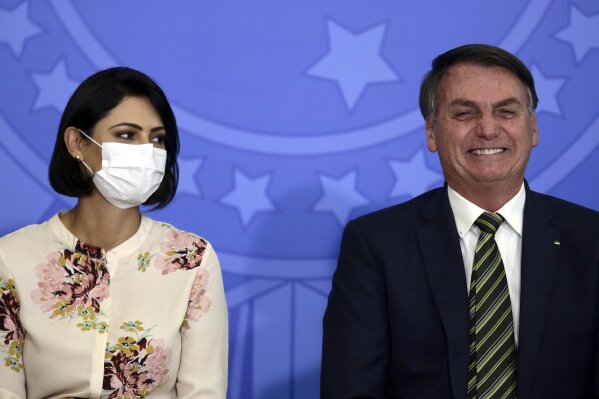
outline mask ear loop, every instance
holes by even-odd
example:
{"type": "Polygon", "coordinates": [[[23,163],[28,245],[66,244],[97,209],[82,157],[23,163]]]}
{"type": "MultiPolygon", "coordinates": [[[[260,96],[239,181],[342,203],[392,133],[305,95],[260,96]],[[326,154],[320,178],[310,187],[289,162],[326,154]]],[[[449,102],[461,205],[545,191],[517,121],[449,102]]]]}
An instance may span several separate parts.
{"type": "MultiPolygon", "coordinates": [[[[81,129],[78,129],[81,134],[82,134],[90,140],[101,148],[103,148],[101,144],[100,144],[91,137],[81,129]]],[[[82,158],[81,160],[78,156],[78,159],[88,170],[92,176],[95,175],[95,171],[94,173],[92,170],[82,158]]]]}
{"type": "Polygon", "coordinates": [[[86,133],[83,130],[79,129],[78,129],[81,134],[82,134],[90,140],[101,148],[103,148],[101,144],[100,144],[91,137],[86,133]]]}
{"type": "Polygon", "coordinates": [[[94,173],[92,170],[82,158],[80,161],[84,166],[90,173],[92,176],[95,175],[95,171],[94,173]]]}

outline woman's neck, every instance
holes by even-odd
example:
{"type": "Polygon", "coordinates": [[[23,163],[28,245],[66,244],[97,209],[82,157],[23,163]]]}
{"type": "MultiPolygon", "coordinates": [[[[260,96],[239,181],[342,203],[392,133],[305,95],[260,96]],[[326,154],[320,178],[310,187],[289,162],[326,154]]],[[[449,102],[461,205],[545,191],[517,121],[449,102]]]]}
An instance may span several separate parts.
{"type": "Polygon", "coordinates": [[[105,250],[111,250],[131,237],[136,233],[139,227],[141,219],[141,214],[138,207],[134,207],[126,209],[121,209],[114,206],[104,199],[96,190],[91,194],[84,197],[80,197],[76,206],[70,210],[60,215],[61,220],[70,232],[74,234],[77,238],[86,243],[103,248],[105,250]]]}

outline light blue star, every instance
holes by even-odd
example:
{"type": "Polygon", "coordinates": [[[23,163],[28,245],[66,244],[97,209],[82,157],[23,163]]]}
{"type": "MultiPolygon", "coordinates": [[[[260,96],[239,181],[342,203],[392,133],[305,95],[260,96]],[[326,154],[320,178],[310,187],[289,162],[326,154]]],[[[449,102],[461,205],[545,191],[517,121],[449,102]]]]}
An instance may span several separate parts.
{"type": "Polygon", "coordinates": [[[72,94],[78,86],[78,82],[68,77],[64,61],[61,59],[51,72],[45,74],[35,73],[31,75],[39,89],[39,93],[33,108],[38,109],[47,106],[54,107],[61,113],[72,94]]]}
{"type": "Polygon", "coordinates": [[[350,172],[338,179],[324,175],[319,176],[321,185],[323,190],[323,194],[314,207],[314,211],[331,212],[342,226],[346,224],[353,209],[367,204],[370,202],[367,198],[357,191],[356,186],[356,180],[357,174],[355,170],[350,172]]]}
{"type": "Polygon", "coordinates": [[[570,22],[569,26],[557,33],[556,36],[560,39],[570,43],[573,47],[576,59],[579,63],[592,48],[599,48],[599,14],[595,14],[591,16],[587,16],[578,10],[576,7],[572,6],[571,9],[570,22]]]}
{"type": "Polygon", "coordinates": [[[260,212],[275,211],[276,209],[271,200],[266,192],[271,176],[267,174],[256,178],[252,178],[247,176],[240,171],[236,170],[234,174],[234,189],[221,199],[222,203],[236,208],[244,226],[248,225],[256,214],[260,212]]]}
{"type": "Polygon", "coordinates": [[[41,29],[36,25],[30,22],[28,15],[28,2],[23,2],[22,4],[11,11],[0,10],[0,43],[5,42],[10,46],[17,56],[21,55],[23,50],[25,41],[29,38],[41,32],[41,29]]]}
{"type": "Polygon", "coordinates": [[[408,162],[394,161],[389,162],[396,178],[395,184],[390,195],[392,197],[408,195],[414,197],[426,191],[434,183],[438,182],[442,179],[442,175],[428,168],[426,164],[424,152],[420,149],[408,162]]]}
{"type": "Polygon", "coordinates": [[[330,51],[306,72],[309,75],[336,81],[342,93],[348,108],[352,109],[369,83],[399,80],[397,76],[380,54],[380,49],[385,30],[385,24],[378,25],[362,33],[355,34],[329,20],[328,24],[330,51]]]}
{"type": "Polygon", "coordinates": [[[536,112],[545,111],[559,115],[561,115],[561,108],[557,100],[557,96],[562,87],[565,83],[565,79],[555,78],[547,78],[537,66],[533,64],[531,71],[534,77],[536,90],[539,98],[540,98],[536,112]]]}
{"type": "Polygon", "coordinates": [[[180,157],[178,161],[179,165],[180,172],[179,177],[178,192],[181,193],[197,196],[201,196],[195,177],[199,169],[202,164],[202,159],[198,158],[189,159],[185,159],[180,157]]]}

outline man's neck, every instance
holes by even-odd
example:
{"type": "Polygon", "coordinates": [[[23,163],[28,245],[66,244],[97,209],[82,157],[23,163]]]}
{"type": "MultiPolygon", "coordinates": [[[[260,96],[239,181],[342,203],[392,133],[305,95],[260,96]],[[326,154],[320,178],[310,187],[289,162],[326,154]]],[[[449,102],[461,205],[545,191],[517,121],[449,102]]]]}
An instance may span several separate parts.
{"type": "Polygon", "coordinates": [[[507,185],[499,184],[481,184],[474,187],[448,182],[448,185],[457,193],[464,198],[483,209],[490,212],[495,212],[505,205],[509,201],[520,191],[523,181],[521,181],[514,184],[507,185]]]}

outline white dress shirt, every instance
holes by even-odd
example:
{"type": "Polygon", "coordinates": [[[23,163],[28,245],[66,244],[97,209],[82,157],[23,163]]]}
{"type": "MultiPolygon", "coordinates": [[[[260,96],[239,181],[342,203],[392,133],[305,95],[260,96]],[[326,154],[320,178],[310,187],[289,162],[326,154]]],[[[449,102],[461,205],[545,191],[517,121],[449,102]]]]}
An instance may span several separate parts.
{"type": "MultiPolygon", "coordinates": [[[[518,344],[520,295],[521,283],[521,263],[523,216],[526,193],[523,184],[519,192],[501,208],[496,212],[503,216],[506,220],[496,232],[495,237],[504,265],[512,307],[515,340],[518,344]]],[[[484,210],[458,194],[455,190],[448,186],[448,194],[460,240],[461,251],[464,264],[467,286],[469,290],[476,245],[481,231],[474,223],[484,210]]]]}

